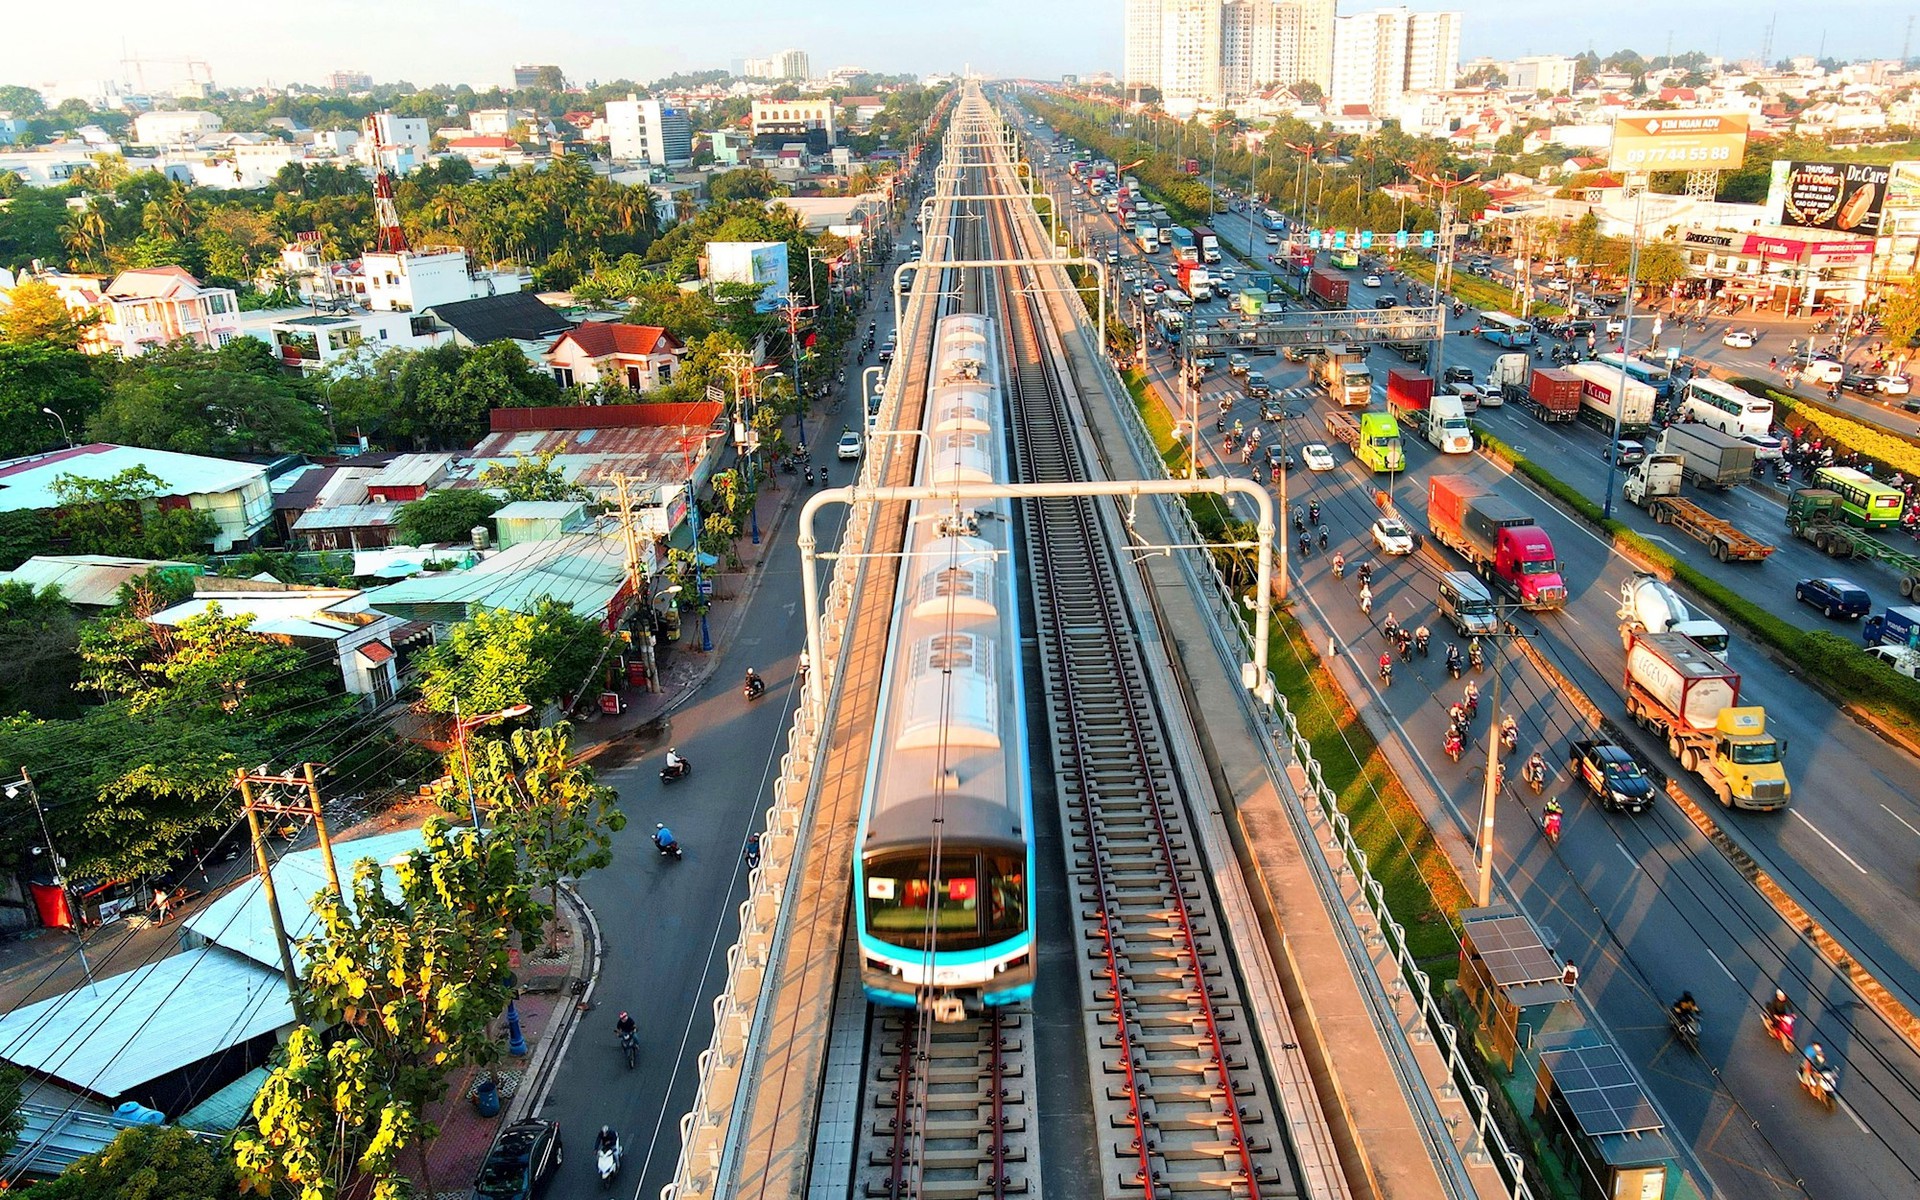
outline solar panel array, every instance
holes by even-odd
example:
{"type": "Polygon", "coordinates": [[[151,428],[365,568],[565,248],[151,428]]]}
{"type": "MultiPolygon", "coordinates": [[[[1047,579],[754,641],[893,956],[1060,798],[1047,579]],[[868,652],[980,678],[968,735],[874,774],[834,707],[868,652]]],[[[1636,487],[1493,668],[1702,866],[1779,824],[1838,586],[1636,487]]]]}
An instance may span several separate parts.
{"type": "Polygon", "coordinates": [[[1545,947],[1531,923],[1523,917],[1513,916],[1471,921],[1467,926],[1475,951],[1485,963],[1494,985],[1505,988],[1531,984],[1562,981],[1562,966],[1545,947]]]}
{"type": "Polygon", "coordinates": [[[1584,1133],[1592,1137],[1653,1132],[1663,1129],[1663,1123],[1614,1046],[1603,1044],[1546,1051],[1542,1057],[1556,1087],[1584,1133]]]}

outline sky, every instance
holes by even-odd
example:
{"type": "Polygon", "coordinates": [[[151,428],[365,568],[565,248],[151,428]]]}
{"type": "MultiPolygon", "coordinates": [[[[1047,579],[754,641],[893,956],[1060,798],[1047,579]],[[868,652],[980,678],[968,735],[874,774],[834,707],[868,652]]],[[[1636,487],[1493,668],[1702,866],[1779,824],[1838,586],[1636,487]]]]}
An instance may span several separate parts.
{"type": "MultiPolygon", "coordinates": [[[[335,68],[365,69],[377,80],[504,86],[514,62],[558,63],[573,82],[653,79],[678,71],[727,67],[733,61],[791,47],[806,50],[816,73],[849,64],[887,73],[926,73],[967,68],[992,76],[1054,77],[1120,67],[1123,0],[821,0],[777,4],[764,0],[703,0],[669,4],[651,0],[342,0],[298,6],[279,0],[256,6],[206,0],[90,0],[82,22],[63,3],[9,3],[0,45],[0,83],[38,86],[59,81],[138,79],[120,60],[128,54],[148,60],[144,83],[155,92],[186,76],[186,67],[164,59],[208,62],[217,85],[319,83],[335,68]]],[[[1552,24],[1541,20],[1540,0],[1428,0],[1407,5],[1416,9],[1453,9],[1464,13],[1461,59],[1632,48],[1648,56],[1694,49],[1735,59],[1757,55],[1770,17],[1775,58],[1821,52],[1840,59],[1897,55],[1916,5],[1880,0],[1826,0],[1818,4],[1762,0],[1611,0],[1604,4],[1552,6],[1552,24]]],[[[1387,6],[1384,0],[1341,0],[1343,13],[1387,6]]]]}

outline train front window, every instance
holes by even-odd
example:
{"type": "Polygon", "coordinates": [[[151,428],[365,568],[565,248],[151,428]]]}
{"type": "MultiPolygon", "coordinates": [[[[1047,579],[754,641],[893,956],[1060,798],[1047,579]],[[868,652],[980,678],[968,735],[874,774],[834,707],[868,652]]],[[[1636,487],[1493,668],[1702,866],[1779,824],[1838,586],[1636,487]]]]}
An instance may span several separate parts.
{"type": "Polygon", "coordinates": [[[1002,941],[1021,933],[1027,927],[1025,861],[1019,854],[984,852],[943,854],[937,873],[930,868],[930,857],[924,853],[883,856],[865,863],[865,897],[867,928],[875,937],[895,945],[924,950],[929,929],[934,930],[939,950],[966,950],[1002,941]]]}

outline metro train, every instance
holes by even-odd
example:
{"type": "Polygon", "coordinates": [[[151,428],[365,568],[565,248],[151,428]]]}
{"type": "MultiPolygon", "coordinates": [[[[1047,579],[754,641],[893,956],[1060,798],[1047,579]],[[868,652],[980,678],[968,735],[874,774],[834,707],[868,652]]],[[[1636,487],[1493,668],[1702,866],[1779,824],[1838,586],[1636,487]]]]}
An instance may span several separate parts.
{"type": "MultiPolygon", "coordinates": [[[[1020,620],[1015,585],[1010,500],[916,501],[910,511],[860,813],[853,888],[863,990],[874,1005],[927,1008],[942,1020],[1028,999],[1035,983],[1033,816],[1025,702],[1019,670],[1020,620]]],[[[936,326],[916,483],[1003,482],[1009,477],[997,326],[982,315],[949,315],[936,326]]]]}

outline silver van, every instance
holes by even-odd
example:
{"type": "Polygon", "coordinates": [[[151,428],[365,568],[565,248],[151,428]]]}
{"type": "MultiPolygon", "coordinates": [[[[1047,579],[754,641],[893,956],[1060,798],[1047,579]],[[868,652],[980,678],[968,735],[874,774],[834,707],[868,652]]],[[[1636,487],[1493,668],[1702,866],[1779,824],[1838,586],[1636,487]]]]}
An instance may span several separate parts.
{"type": "Polygon", "coordinates": [[[1438,606],[1440,613],[1452,623],[1462,636],[1491,635],[1498,631],[1498,619],[1491,594],[1477,577],[1466,571],[1449,571],[1441,575],[1438,586],[1438,606]]]}

